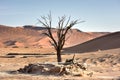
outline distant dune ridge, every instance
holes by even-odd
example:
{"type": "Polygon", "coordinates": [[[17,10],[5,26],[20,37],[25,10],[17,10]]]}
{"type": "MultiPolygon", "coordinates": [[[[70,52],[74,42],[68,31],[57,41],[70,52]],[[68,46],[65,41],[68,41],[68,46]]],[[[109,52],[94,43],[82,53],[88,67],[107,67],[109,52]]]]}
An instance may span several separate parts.
{"type": "MultiPolygon", "coordinates": [[[[46,32],[46,28],[42,27],[27,25],[20,27],[13,27],[2,25],[0,25],[0,47],[12,47],[16,48],[21,47],[36,47],[40,48],[38,47],[43,48],[52,47],[52,45],[50,43],[50,39],[42,33],[45,33],[46,32]]],[[[77,45],[82,43],[93,39],[110,33],[106,32],[83,32],[77,29],[72,29],[72,30],[68,32],[66,39],[66,42],[64,47],[69,47],[77,45]]],[[[53,34],[56,39],[56,37],[55,32],[56,34],[56,29],[53,28],[52,31],[53,34]]]]}
{"type": "Polygon", "coordinates": [[[64,49],[64,52],[75,53],[80,53],[89,52],[98,51],[111,49],[120,48],[120,31],[118,32],[116,32],[105,35],[91,40],[84,43],[80,44],[67,48],[64,49]]]}

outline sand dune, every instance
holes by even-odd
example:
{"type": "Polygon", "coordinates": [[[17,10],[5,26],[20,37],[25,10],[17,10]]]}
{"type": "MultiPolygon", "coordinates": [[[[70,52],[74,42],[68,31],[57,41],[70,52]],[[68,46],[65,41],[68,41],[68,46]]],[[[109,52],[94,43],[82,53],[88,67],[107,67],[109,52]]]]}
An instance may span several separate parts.
{"type": "Polygon", "coordinates": [[[75,46],[74,46],[64,49],[64,52],[76,53],[91,52],[95,51],[106,50],[111,49],[120,48],[120,32],[114,32],[116,33],[112,33],[101,37],[97,38],[94,39],[81,44],[79,44],[75,46]]]}
{"type": "MultiPolygon", "coordinates": [[[[39,48],[44,47],[42,48],[48,47],[52,47],[52,46],[49,41],[51,40],[46,36],[42,34],[46,32],[46,29],[42,27],[34,26],[30,26],[16,27],[12,27],[8,26],[0,25],[0,47],[39,47],[37,48],[41,47],[39,48]]],[[[76,45],[87,41],[103,35],[107,34],[109,33],[103,32],[104,33],[98,32],[83,32],[77,29],[73,29],[69,32],[68,33],[66,38],[66,42],[64,47],[68,47],[76,45]]],[[[52,29],[52,33],[54,34],[56,33],[56,30],[54,29],[52,29]]],[[[54,36],[56,38],[55,34],[54,36]]]]}

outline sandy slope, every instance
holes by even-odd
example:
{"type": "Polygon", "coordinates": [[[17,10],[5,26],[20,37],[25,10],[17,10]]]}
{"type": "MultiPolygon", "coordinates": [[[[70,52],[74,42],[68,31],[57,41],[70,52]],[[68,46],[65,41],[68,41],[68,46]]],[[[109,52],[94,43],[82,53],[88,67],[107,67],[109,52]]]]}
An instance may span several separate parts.
{"type": "Polygon", "coordinates": [[[77,53],[90,52],[102,50],[106,50],[120,48],[120,32],[116,32],[114,33],[113,33],[103,36],[93,39],[84,43],[73,46],[65,49],[64,48],[65,52],[73,53],[77,53]]]}

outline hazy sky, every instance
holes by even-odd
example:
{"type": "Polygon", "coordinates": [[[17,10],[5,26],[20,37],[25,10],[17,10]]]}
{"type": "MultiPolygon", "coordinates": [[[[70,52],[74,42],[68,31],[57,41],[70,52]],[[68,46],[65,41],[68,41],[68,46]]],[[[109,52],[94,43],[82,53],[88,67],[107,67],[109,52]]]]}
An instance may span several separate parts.
{"type": "Polygon", "coordinates": [[[53,23],[55,26],[55,23],[58,19],[57,20],[58,16],[66,15],[67,16],[71,16],[73,20],[74,19],[80,19],[86,21],[86,22],[77,25],[73,28],[78,28],[83,31],[112,31],[112,32],[116,31],[120,31],[120,0],[0,0],[0,24],[14,26],[31,25],[35,25],[37,22],[37,18],[40,18],[41,15],[47,15],[49,12],[50,10],[52,13],[52,15],[54,23],[53,23]]]}

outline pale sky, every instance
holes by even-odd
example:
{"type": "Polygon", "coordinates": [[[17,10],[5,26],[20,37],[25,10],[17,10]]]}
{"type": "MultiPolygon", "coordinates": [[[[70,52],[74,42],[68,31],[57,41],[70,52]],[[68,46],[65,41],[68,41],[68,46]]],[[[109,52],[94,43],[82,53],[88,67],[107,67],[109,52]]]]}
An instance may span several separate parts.
{"type": "MultiPolygon", "coordinates": [[[[82,23],[81,23],[73,27],[76,28],[77,28],[83,31],[98,31],[100,32],[107,31],[111,32],[120,31],[120,0],[0,0],[0,24],[4,25],[13,26],[33,25],[34,25],[37,23],[37,19],[41,18],[40,17],[40,16],[47,15],[49,12],[50,10],[52,13],[53,21],[54,21],[53,25],[55,25],[56,21],[58,20],[58,16],[66,15],[67,16],[71,16],[71,19],[80,19],[86,22],[82,23]]],[[[41,26],[40,24],[39,26],[41,26]]]]}

